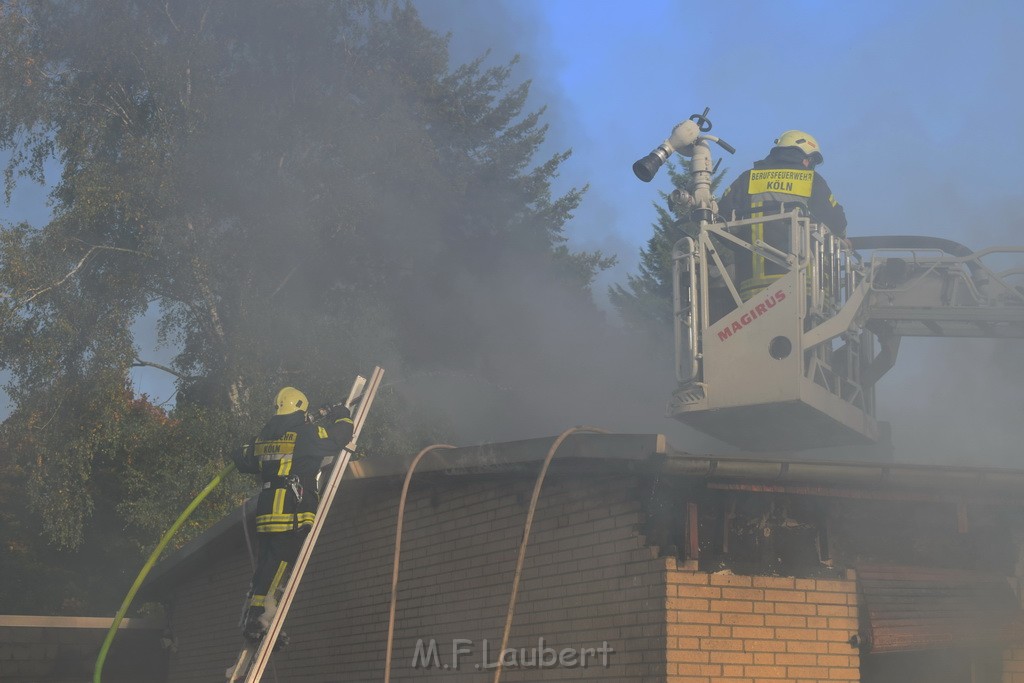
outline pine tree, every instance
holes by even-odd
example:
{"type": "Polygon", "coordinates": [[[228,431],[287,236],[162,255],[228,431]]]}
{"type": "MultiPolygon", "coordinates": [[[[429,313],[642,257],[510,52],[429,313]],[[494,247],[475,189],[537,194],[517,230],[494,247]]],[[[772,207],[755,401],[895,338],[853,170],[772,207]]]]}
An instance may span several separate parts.
{"type": "MultiPolygon", "coordinates": [[[[647,337],[651,343],[669,353],[672,345],[673,307],[673,268],[672,253],[674,245],[686,235],[684,228],[688,217],[677,210],[668,200],[668,193],[660,192],[662,204],[654,203],[657,219],[653,226],[654,232],[640,253],[639,274],[627,276],[626,287],[617,284],[609,288],[609,297],[627,327],[647,337]]],[[[688,168],[669,163],[667,169],[674,189],[692,191],[692,179],[688,168]]],[[[724,176],[724,169],[712,179],[712,190],[718,187],[724,176]]]]}

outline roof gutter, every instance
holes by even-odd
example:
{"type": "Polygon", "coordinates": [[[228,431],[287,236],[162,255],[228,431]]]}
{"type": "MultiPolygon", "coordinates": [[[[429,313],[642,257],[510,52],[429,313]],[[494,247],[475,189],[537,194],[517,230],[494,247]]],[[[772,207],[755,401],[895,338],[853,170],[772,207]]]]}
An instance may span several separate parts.
{"type": "Polygon", "coordinates": [[[973,490],[996,491],[1019,494],[1024,488],[1024,471],[1004,469],[882,463],[833,462],[710,456],[699,456],[669,451],[661,463],[662,472],[715,480],[742,479],[791,484],[838,484],[846,486],[932,491],[936,490],[967,491],[973,490]]]}

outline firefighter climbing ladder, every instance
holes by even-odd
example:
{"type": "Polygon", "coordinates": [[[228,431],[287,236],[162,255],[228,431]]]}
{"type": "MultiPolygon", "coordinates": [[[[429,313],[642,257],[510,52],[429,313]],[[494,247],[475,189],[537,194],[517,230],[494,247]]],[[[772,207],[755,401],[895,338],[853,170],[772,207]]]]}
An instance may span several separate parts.
{"type": "Polygon", "coordinates": [[[282,627],[328,514],[341,480],[347,468],[368,412],[376,395],[384,372],[382,368],[375,367],[368,382],[362,377],[357,377],[345,405],[349,406],[358,403],[353,419],[353,431],[351,441],[336,459],[322,493],[322,497],[314,523],[301,548],[290,576],[282,592],[278,606],[265,635],[258,645],[248,645],[243,648],[236,662],[225,674],[229,682],[241,681],[256,683],[261,680],[282,627]]]}

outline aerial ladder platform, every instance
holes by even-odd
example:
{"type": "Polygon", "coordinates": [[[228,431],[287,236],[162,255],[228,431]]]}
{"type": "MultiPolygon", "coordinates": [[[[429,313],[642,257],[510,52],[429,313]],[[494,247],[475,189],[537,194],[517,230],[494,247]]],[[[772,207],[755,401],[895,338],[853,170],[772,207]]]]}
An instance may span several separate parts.
{"type": "Polygon", "coordinates": [[[676,126],[671,137],[633,167],[638,177],[647,181],[673,151],[689,158],[693,190],[672,192],[671,200],[693,218],[672,251],[676,389],[669,402],[668,415],[722,440],[752,451],[787,451],[878,442],[884,433],[875,417],[875,385],[894,366],[902,337],[1024,338],[1024,246],[1002,246],[973,251],[953,241],[931,237],[894,236],[842,238],[808,216],[800,205],[784,206],[777,214],[738,219],[720,216],[710,189],[712,170],[709,141],[733,149],[707,132],[712,128],[706,111],[676,126]]]}

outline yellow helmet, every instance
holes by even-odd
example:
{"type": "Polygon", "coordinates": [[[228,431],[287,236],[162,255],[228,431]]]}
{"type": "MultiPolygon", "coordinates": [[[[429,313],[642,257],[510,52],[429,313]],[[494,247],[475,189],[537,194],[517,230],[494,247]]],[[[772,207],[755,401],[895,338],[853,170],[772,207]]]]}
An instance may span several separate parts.
{"type": "Polygon", "coordinates": [[[284,415],[293,413],[299,411],[306,411],[308,407],[308,401],[305,395],[300,391],[292,387],[283,387],[277,394],[275,399],[276,415],[284,415]]]}
{"type": "Polygon", "coordinates": [[[789,147],[797,147],[810,157],[815,165],[823,164],[823,157],[816,139],[808,133],[797,130],[790,130],[783,133],[774,141],[776,148],[789,147]]]}

